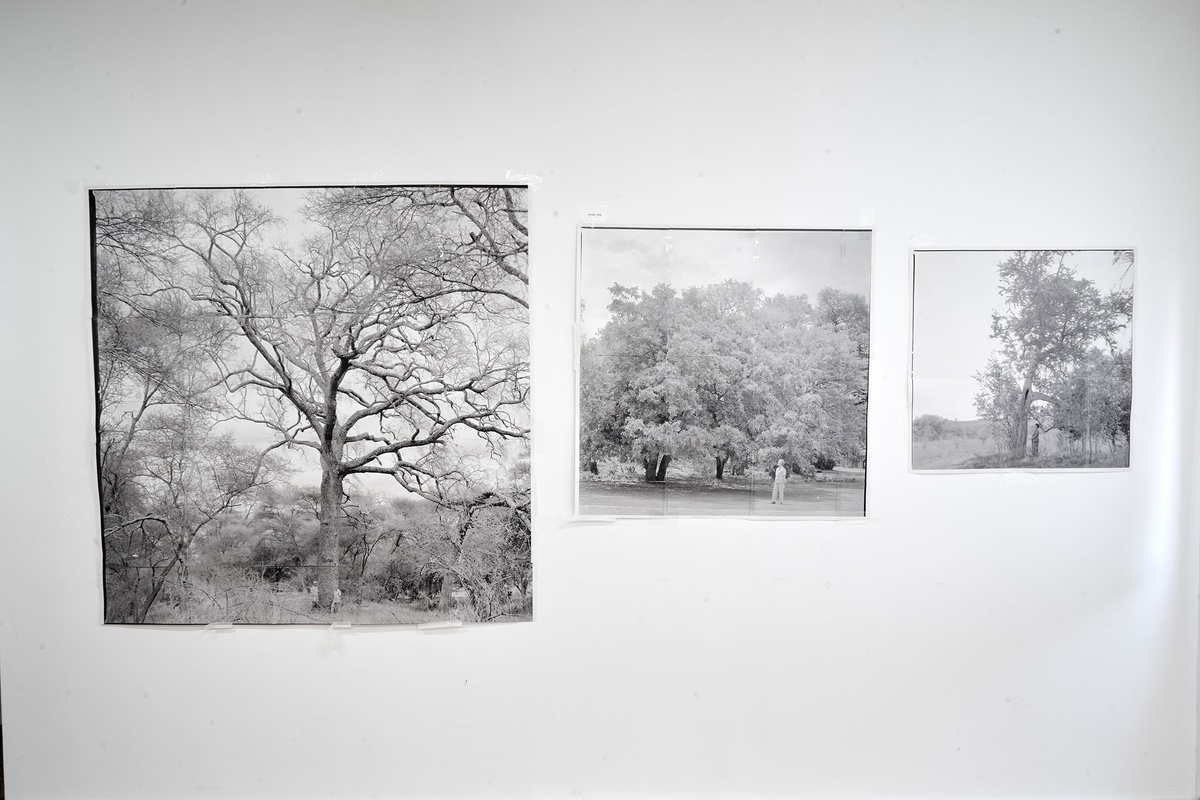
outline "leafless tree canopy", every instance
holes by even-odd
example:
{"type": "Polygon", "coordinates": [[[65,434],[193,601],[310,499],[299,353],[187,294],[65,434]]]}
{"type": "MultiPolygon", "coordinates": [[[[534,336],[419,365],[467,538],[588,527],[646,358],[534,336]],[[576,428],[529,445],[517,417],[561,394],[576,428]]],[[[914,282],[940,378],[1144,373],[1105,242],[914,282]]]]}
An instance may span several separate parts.
{"type": "MultiPolygon", "coordinates": [[[[294,460],[277,456],[279,448],[308,451],[320,470],[318,607],[329,609],[338,590],[339,553],[349,479],[363,475],[387,475],[407,492],[443,507],[460,506],[486,490],[514,509],[527,504],[528,480],[481,486],[471,467],[484,455],[507,467],[528,433],[527,236],[524,190],[514,187],[375,187],[310,190],[288,219],[272,209],[270,191],[115,191],[94,193],[101,476],[107,535],[119,538],[146,527],[130,509],[147,505],[149,487],[157,482],[178,490],[178,477],[147,468],[172,450],[162,440],[167,421],[190,434],[173,438],[184,472],[200,463],[196,454],[214,448],[237,461],[238,479],[220,491],[210,469],[201,483],[211,496],[190,501],[201,516],[184,524],[164,520],[153,529],[179,551],[153,574],[172,574],[204,526],[234,506],[252,506],[256,488],[275,479],[294,460]],[[231,431],[253,431],[259,448],[234,444],[231,431]]],[[[131,617],[146,616],[135,601],[131,617]]]]}

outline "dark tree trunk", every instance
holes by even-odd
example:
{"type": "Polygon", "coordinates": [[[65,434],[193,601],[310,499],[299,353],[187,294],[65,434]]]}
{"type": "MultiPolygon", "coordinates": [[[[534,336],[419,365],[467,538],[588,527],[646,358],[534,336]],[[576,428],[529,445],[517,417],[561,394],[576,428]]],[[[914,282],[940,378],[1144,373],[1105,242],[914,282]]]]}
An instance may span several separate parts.
{"type": "Polygon", "coordinates": [[[665,482],[666,478],[666,470],[673,456],[664,454],[660,456],[657,470],[655,478],[656,482],[665,482]]]}
{"type": "Polygon", "coordinates": [[[654,482],[656,478],[656,473],[657,459],[648,458],[644,457],[643,460],[645,482],[654,482]]]}
{"type": "Polygon", "coordinates": [[[1039,455],[1040,445],[1040,426],[1036,424],[1033,429],[1030,447],[1030,452],[1032,457],[1036,459],[1039,455]]]}
{"type": "Polygon", "coordinates": [[[718,456],[715,458],[716,464],[716,480],[723,480],[724,469],[727,461],[727,457],[718,456]]]}
{"type": "Polygon", "coordinates": [[[1014,417],[1009,449],[1011,457],[1022,460],[1026,455],[1029,436],[1029,414],[1032,401],[1032,386],[1033,376],[1032,372],[1026,376],[1014,417]]]}
{"type": "Polygon", "coordinates": [[[320,490],[319,529],[317,579],[318,594],[317,605],[322,609],[329,610],[332,605],[335,591],[338,587],[338,558],[340,550],[340,510],[342,494],[342,477],[337,464],[330,459],[322,457],[322,477],[320,490]]]}
{"type": "Polygon", "coordinates": [[[1023,402],[1018,408],[1014,417],[1009,449],[1010,455],[1018,459],[1025,458],[1028,435],[1028,411],[1023,402]]]}
{"type": "Polygon", "coordinates": [[[644,478],[646,482],[661,482],[665,481],[665,475],[667,467],[673,456],[660,454],[655,457],[643,457],[644,478]]]}
{"type": "Polygon", "coordinates": [[[594,460],[589,460],[587,467],[589,473],[594,475],[598,475],[598,463],[594,460]]]}

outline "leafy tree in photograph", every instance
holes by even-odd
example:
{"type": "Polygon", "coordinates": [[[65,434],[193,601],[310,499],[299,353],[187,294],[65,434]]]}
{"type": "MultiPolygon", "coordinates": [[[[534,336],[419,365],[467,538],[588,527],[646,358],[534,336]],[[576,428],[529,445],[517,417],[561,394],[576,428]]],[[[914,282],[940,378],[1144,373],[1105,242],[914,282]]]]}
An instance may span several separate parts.
{"type": "Polygon", "coordinates": [[[579,449],[583,467],[593,474],[599,473],[598,462],[603,458],[621,456],[621,422],[615,411],[616,395],[615,382],[617,375],[609,356],[601,350],[601,343],[595,338],[582,343],[580,350],[578,399],[580,416],[579,449]]]}
{"type": "Polygon", "coordinates": [[[610,287],[612,320],[586,350],[581,362],[581,394],[586,398],[581,405],[582,444],[588,449],[584,457],[595,458],[610,450],[640,462],[646,482],[665,481],[668,465],[675,456],[698,446],[699,398],[680,366],[671,359],[672,344],[686,311],[673,288],[661,283],[649,293],[618,285],[610,287]],[[608,375],[592,373],[587,367],[594,367],[608,375]]]}
{"type": "Polygon", "coordinates": [[[682,319],[685,323],[673,341],[671,356],[686,373],[695,390],[700,409],[697,425],[703,434],[695,436],[698,448],[709,453],[714,461],[716,480],[723,480],[726,466],[731,460],[740,465],[750,457],[750,421],[747,410],[747,376],[755,348],[756,316],[763,302],[762,291],[748,283],[727,280],[722,283],[686,289],[682,297],[686,312],[682,319]]]}
{"type": "Polygon", "coordinates": [[[1008,445],[1016,439],[1023,426],[1027,426],[1027,410],[1022,413],[1025,408],[1021,389],[1008,365],[994,355],[989,360],[985,370],[974,375],[980,390],[975,396],[974,403],[980,418],[988,421],[999,439],[1008,445]]]}
{"type": "Polygon", "coordinates": [[[767,389],[759,392],[759,430],[755,438],[764,454],[759,461],[772,464],[777,456],[809,473],[819,457],[840,463],[857,462],[864,456],[866,376],[864,360],[857,355],[855,341],[846,333],[824,323],[806,326],[787,325],[766,332],[766,342],[760,350],[751,379],[755,385],[767,389]]]}
{"type": "Polygon", "coordinates": [[[864,358],[869,355],[869,329],[870,315],[868,302],[862,295],[847,291],[826,287],[819,291],[814,315],[818,321],[840,332],[845,332],[852,342],[856,357],[864,358]]]}
{"type": "Polygon", "coordinates": [[[1132,305],[1132,292],[1121,288],[1102,294],[1090,279],[1080,278],[1067,263],[1068,251],[1024,251],[1014,253],[999,265],[1000,290],[1005,306],[992,314],[992,336],[1000,346],[985,370],[975,376],[981,387],[975,403],[982,418],[992,421],[1004,436],[1010,458],[1020,460],[1029,454],[1030,422],[1037,403],[1056,405],[1060,399],[1046,392],[1047,382],[1071,370],[1085,359],[1087,353],[1099,342],[1116,348],[1116,336],[1129,322],[1132,305]]]}
{"type": "Polygon", "coordinates": [[[1053,378],[1047,389],[1057,400],[1052,409],[1052,426],[1063,431],[1071,441],[1079,445],[1087,464],[1096,458],[1096,442],[1104,442],[1110,453],[1129,442],[1132,388],[1132,364],[1131,351],[1127,349],[1112,353],[1093,347],[1073,368],[1053,378]]]}
{"type": "Polygon", "coordinates": [[[865,435],[866,360],[868,355],[866,302],[859,296],[832,290],[824,292],[819,316],[803,296],[764,297],[760,290],[746,283],[729,280],[718,284],[688,288],[681,294],[662,284],[649,293],[620,286],[612,287],[611,321],[581,350],[581,452],[585,463],[609,455],[639,459],[646,481],[663,481],[672,458],[709,457],[718,481],[731,461],[741,467],[753,461],[779,457],[810,466],[818,459],[843,463],[862,460],[865,435]]]}
{"type": "Polygon", "coordinates": [[[704,445],[700,402],[694,386],[676,363],[664,360],[634,374],[622,398],[626,414],[622,434],[629,443],[634,457],[641,461],[647,481],[664,481],[669,464],[675,456],[694,453],[704,445]]]}
{"type": "Polygon", "coordinates": [[[870,311],[866,298],[859,294],[827,287],[818,292],[815,314],[818,321],[848,338],[862,375],[853,390],[856,405],[865,405],[867,400],[867,379],[870,344],[870,311]]]}
{"type": "Polygon", "coordinates": [[[706,441],[715,461],[715,479],[724,480],[726,467],[731,461],[738,465],[740,471],[750,456],[752,439],[744,428],[730,423],[722,423],[708,431],[706,441]]]}
{"type": "Polygon", "coordinates": [[[610,288],[612,321],[581,349],[581,449],[586,461],[611,455],[638,460],[647,482],[663,482],[673,458],[711,456],[717,478],[722,479],[728,461],[746,457],[748,443],[742,394],[753,330],[753,315],[761,299],[759,292],[747,284],[730,281],[710,286],[689,288],[681,295],[663,283],[648,293],[617,285],[610,288]]]}

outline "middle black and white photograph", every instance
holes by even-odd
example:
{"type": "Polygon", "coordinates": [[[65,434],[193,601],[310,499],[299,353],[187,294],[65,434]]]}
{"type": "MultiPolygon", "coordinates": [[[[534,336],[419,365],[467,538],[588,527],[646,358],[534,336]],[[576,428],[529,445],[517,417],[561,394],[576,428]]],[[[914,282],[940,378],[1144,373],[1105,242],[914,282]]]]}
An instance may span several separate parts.
{"type": "Polygon", "coordinates": [[[816,518],[862,517],[866,509],[867,414],[872,236],[870,230],[811,230],[619,227],[587,227],[580,230],[577,514],[602,517],[721,516],[816,518]]]}

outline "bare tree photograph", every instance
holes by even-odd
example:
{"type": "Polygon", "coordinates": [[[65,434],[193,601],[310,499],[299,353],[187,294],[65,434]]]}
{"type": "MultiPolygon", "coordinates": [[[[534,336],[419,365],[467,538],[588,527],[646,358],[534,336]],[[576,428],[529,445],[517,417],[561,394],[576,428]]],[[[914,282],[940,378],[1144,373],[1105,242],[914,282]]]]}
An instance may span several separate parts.
{"type": "Polygon", "coordinates": [[[577,513],[583,516],[726,516],[815,518],[862,517],[866,506],[866,436],[872,242],[869,230],[816,230],[587,227],[580,230],[577,513]]]}
{"type": "Polygon", "coordinates": [[[1132,370],[1133,250],[920,250],[913,252],[912,421],[912,466],[913,470],[1048,469],[1112,469],[1129,467],[1133,374],[1132,370]]]}
{"type": "Polygon", "coordinates": [[[98,476],[102,525],[106,623],[405,624],[439,621],[498,622],[532,619],[532,595],[528,386],[527,215],[525,186],[376,186],[368,187],[95,190],[91,191],[98,476]]]}

